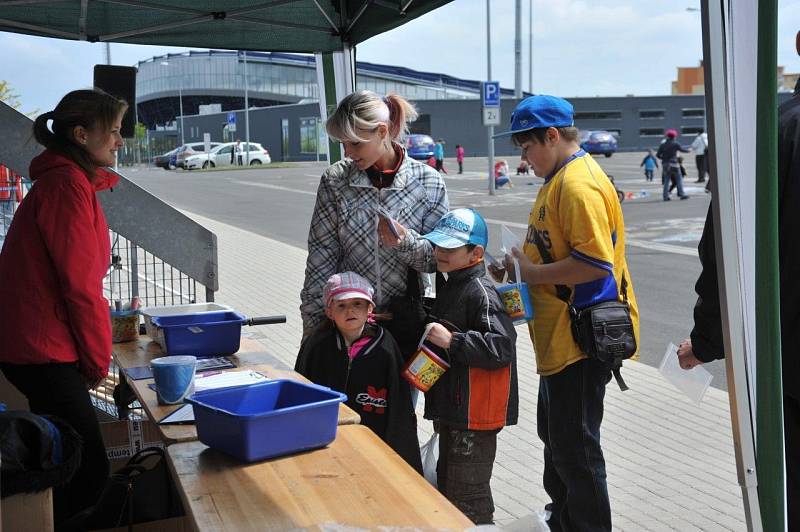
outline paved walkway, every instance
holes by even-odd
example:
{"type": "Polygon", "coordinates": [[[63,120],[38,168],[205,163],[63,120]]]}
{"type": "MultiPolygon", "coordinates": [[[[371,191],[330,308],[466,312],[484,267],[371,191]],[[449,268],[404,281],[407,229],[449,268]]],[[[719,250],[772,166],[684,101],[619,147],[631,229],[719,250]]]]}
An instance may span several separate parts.
{"type": "MultiPolygon", "coordinates": [[[[621,393],[612,380],[607,389],[602,433],[615,531],[707,531],[746,530],[741,494],[737,480],[727,393],[710,388],[701,404],[693,403],[662,378],[656,369],[636,362],[626,362],[624,376],[631,390],[621,393]]],[[[307,251],[187,212],[191,217],[216,234],[218,239],[220,288],[216,301],[231,305],[248,316],[286,314],[288,323],[248,329],[248,333],[262,341],[269,350],[288,365],[293,366],[302,330],[299,308],[299,295],[304,275],[307,251]]],[[[501,431],[492,484],[496,507],[495,517],[498,524],[507,524],[542,509],[548,500],[541,483],[543,467],[542,446],[536,434],[536,402],[538,387],[533,350],[526,327],[519,325],[517,347],[520,405],[520,424],[501,431]]],[[[418,406],[421,444],[430,437],[431,423],[421,419],[421,402],[418,406]]]]}

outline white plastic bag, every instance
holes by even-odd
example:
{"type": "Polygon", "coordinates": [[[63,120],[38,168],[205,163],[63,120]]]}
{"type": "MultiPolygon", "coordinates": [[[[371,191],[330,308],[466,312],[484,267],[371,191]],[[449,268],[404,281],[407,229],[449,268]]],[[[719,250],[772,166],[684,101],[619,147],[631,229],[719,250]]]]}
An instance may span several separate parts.
{"type": "Polygon", "coordinates": [[[424,477],[429,483],[435,487],[437,487],[437,475],[436,470],[439,452],[439,434],[434,432],[429,440],[425,444],[421,446],[420,451],[424,477]]]}

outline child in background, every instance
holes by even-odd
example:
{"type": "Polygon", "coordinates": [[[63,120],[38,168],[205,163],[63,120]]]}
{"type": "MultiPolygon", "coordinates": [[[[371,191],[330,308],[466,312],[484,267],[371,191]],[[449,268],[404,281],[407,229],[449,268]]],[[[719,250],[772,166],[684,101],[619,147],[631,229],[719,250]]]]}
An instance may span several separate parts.
{"type": "MultiPolygon", "coordinates": [[[[678,164],[680,173],[682,179],[685,179],[687,175],[687,172],[683,164],[683,157],[677,157],[678,164]]],[[[670,194],[677,186],[676,176],[674,174],[670,176],[671,182],[669,190],[670,194]]]]}
{"type": "Polygon", "coordinates": [[[640,167],[644,166],[644,170],[646,181],[650,182],[653,181],[654,170],[658,168],[658,163],[651,149],[648,149],[647,153],[644,158],[640,164],[640,167]]]}
{"type": "Polygon", "coordinates": [[[463,174],[463,163],[465,155],[465,150],[460,144],[456,144],[456,156],[459,169],[458,174],[463,174]]]}
{"type": "Polygon", "coordinates": [[[415,416],[411,401],[409,384],[400,377],[404,362],[396,342],[388,331],[368,319],[374,308],[372,285],[364,278],[352,271],[332,275],[324,285],[323,294],[326,314],[330,321],[322,325],[303,343],[294,369],[313,382],[347,394],[347,405],[361,416],[361,422],[379,436],[418,472],[422,472],[415,416]]]}
{"type": "Polygon", "coordinates": [[[507,184],[508,184],[509,188],[513,188],[513,184],[510,179],[509,175],[509,167],[507,161],[503,160],[500,160],[495,163],[495,188],[501,188],[507,184]]]}
{"type": "Polygon", "coordinates": [[[429,318],[434,322],[425,340],[451,366],[425,395],[425,418],[433,420],[440,437],[437,471],[438,489],[476,524],[492,524],[494,508],[490,483],[496,452],[497,434],[504,426],[517,424],[518,400],[515,345],[516,335],[514,327],[492,282],[486,277],[483,257],[488,241],[488,232],[484,219],[473,209],[458,209],[448,213],[438,222],[433,231],[422,237],[434,244],[437,264],[437,296],[429,318]]]}

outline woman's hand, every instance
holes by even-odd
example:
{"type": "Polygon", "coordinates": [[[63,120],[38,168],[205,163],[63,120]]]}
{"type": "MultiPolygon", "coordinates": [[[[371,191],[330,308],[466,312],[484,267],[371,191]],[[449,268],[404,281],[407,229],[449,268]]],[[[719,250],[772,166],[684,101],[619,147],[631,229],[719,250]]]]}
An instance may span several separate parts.
{"type": "Polygon", "coordinates": [[[452,338],[452,334],[444,325],[437,323],[433,323],[425,339],[428,340],[435,345],[445,349],[449,349],[452,338]]]}
{"type": "Polygon", "coordinates": [[[383,217],[379,217],[378,230],[379,235],[384,246],[391,248],[396,247],[399,243],[406,236],[407,232],[406,228],[401,224],[395,220],[390,221],[397,233],[397,237],[389,226],[389,221],[383,217]]]}

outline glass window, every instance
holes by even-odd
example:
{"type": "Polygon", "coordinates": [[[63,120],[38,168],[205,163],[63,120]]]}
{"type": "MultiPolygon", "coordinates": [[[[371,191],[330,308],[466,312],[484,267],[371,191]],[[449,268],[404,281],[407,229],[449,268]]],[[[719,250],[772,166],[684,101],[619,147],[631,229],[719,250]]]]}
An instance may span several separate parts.
{"type": "Polygon", "coordinates": [[[705,110],[702,108],[683,108],[682,111],[682,118],[704,118],[705,114],[705,110]]]}
{"type": "Polygon", "coordinates": [[[661,109],[660,110],[656,109],[657,110],[640,110],[640,119],[663,119],[665,116],[665,110],[661,109]]]}
{"type": "Polygon", "coordinates": [[[300,118],[300,153],[317,153],[317,118],[300,118]]]}
{"type": "Polygon", "coordinates": [[[621,111],[593,111],[589,112],[577,112],[573,115],[575,120],[586,120],[590,119],[601,120],[621,120],[622,116],[621,111]]]}
{"type": "Polygon", "coordinates": [[[639,137],[659,137],[663,136],[664,132],[663,128],[640,128],[639,133],[639,137]]]}
{"type": "Polygon", "coordinates": [[[681,134],[686,135],[696,135],[704,131],[704,128],[701,126],[681,126],[681,134]]]}
{"type": "Polygon", "coordinates": [[[284,118],[285,119],[281,119],[281,136],[282,158],[283,160],[287,160],[289,152],[289,120],[284,118]]]}

